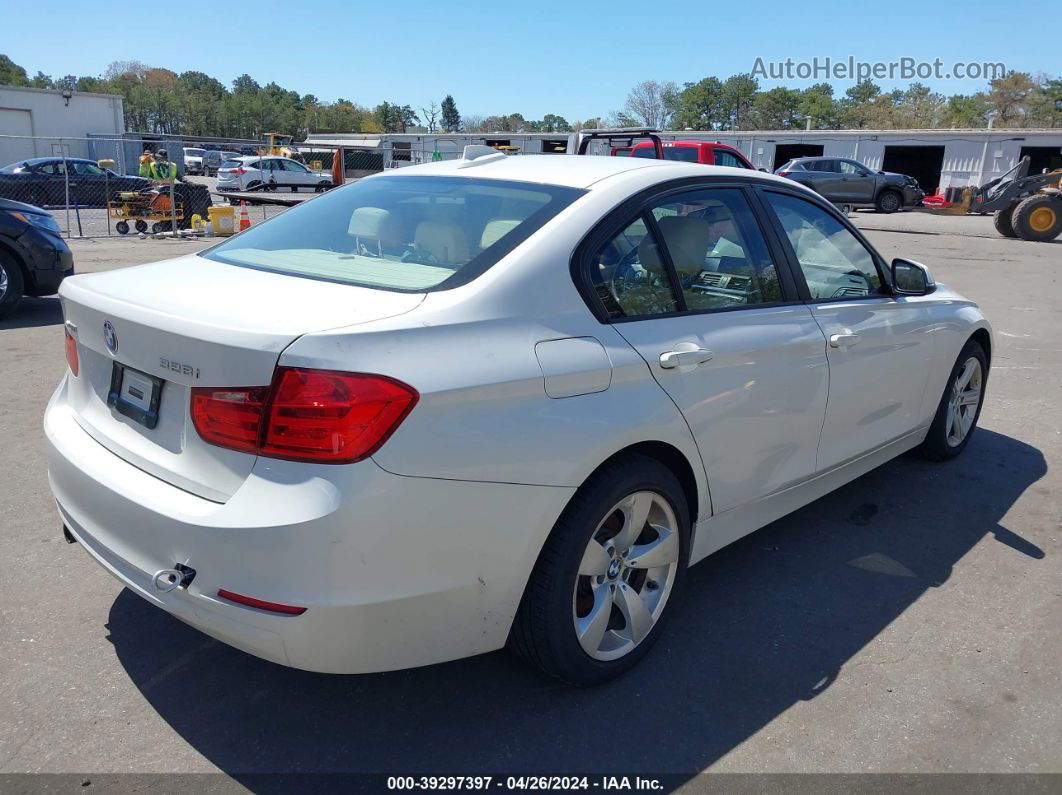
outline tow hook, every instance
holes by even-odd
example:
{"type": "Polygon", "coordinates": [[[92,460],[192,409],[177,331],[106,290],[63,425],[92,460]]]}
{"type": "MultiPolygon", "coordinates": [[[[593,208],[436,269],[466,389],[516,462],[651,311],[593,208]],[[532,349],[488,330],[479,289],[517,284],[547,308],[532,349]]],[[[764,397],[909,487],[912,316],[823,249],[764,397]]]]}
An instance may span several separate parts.
{"type": "Polygon", "coordinates": [[[62,529],[64,538],[68,544],[73,544],[77,543],[77,539],[73,535],[65,524],[64,524],[62,529]]]}
{"type": "Polygon", "coordinates": [[[179,588],[184,589],[190,585],[196,575],[196,570],[178,562],[172,569],[158,571],[154,576],[152,581],[156,590],[165,593],[179,588]]]}

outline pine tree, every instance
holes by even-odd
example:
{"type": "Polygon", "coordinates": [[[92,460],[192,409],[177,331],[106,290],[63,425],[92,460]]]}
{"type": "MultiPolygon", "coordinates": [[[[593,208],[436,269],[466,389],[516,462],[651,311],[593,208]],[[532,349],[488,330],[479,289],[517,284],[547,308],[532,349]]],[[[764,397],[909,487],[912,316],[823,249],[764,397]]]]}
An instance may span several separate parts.
{"type": "Polygon", "coordinates": [[[446,132],[456,132],[460,130],[461,124],[461,117],[454,100],[452,96],[448,94],[441,103],[442,127],[446,132]]]}

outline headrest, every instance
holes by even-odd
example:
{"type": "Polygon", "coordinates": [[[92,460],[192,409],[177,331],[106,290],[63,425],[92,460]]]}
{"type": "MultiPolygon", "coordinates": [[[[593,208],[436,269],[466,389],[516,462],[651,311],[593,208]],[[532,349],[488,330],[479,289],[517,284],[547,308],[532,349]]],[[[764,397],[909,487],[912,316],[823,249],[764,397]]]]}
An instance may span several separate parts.
{"type": "MultiPolygon", "coordinates": [[[[656,221],[676,269],[681,274],[696,274],[704,269],[706,256],[711,240],[711,230],[710,223],[699,217],[685,216],[665,216],[656,221]]],[[[639,256],[641,264],[648,270],[662,271],[663,267],[658,250],[650,236],[646,235],[639,246],[639,256]]]]}
{"type": "Polygon", "coordinates": [[[422,221],[416,228],[414,239],[415,246],[420,251],[443,263],[462,264],[469,259],[469,248],[463,229],[456,224],[438,221],[422,221]]]}
{"type": "Polygon", "coordinates": [[[521,223],[519,219],[495,218],[488,221],[481,236],[480,247],[485,249],[492,245],[521,223]]]}
{"type": "Polygon", "coordinates": [[[390,212],[384,209],[372,207],[359,207],[352,214],[348,229],[348,235],[362,239],[375,241],[384,246],[393,246],[401,244],[401,225],[397,218],[390,212]]]}

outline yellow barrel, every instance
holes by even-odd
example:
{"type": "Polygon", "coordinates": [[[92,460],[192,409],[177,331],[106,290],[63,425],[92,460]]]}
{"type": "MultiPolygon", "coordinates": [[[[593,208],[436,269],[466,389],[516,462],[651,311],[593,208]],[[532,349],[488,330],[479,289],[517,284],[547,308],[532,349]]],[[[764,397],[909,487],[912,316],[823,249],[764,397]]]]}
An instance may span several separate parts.
{"type": "Polygon", "coordinates": [[[208,215],[211,226],[215,235],[220,236],[231,236],[234,232],[234,222],[235,208],[230,205],[224,205],[220,206],[212,206],[208,208],[208,215]]]}

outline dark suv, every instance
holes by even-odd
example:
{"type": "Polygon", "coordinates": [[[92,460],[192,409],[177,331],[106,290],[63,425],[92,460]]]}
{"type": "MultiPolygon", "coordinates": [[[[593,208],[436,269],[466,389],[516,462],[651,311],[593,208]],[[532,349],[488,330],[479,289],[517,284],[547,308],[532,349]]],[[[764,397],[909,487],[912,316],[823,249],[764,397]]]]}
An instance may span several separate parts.
{"type": "Polygon", "coordinates": [[[805,157],[791,160],[776,170],[776,174],[792,179],[812,189],[834,204],[853,208],[862,207],[875,207],[879,212],[888,213],[899,211],[904,207],[918,205],[925,195],[915,178],[902,174],[873,170],[857,161],[844,158],[805,157]]]}

